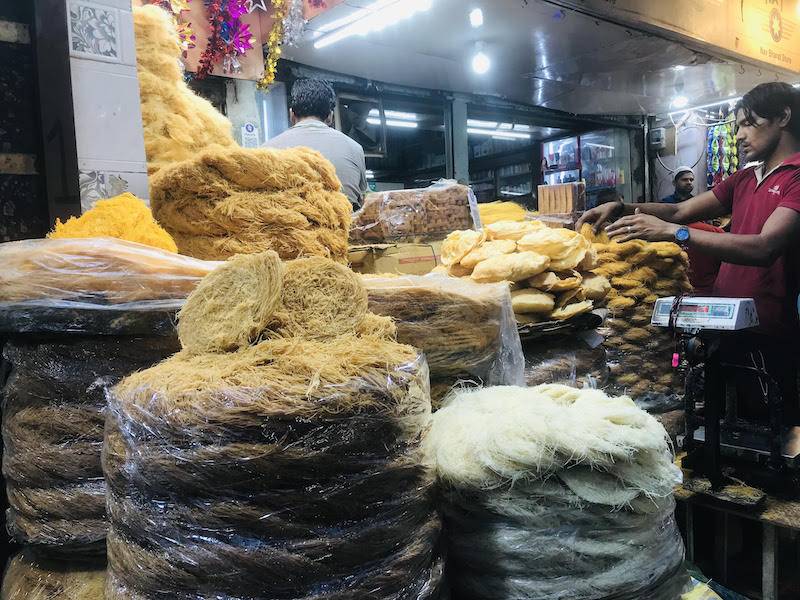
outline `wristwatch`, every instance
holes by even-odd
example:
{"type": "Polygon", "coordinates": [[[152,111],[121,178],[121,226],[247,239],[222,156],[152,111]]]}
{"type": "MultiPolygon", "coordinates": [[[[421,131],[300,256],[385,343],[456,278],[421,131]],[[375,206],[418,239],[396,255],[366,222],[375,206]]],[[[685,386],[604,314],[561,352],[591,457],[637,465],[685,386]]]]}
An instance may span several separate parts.
{"type": "Polygon", "coordinates": [[[686,247],[690,239],[690,229],[685,226],[680,226],[676,231],[674,236],[677,243],[682,247],[686,247]]]}

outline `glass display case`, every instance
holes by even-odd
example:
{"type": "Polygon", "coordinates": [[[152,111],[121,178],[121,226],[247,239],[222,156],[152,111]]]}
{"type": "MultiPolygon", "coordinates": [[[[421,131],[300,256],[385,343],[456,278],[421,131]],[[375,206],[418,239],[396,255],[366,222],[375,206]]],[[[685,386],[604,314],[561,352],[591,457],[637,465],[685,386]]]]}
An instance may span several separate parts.
{"type": "Polygon", "coordinates": [[[580,137],[580,145],[582,176],[586,183],[587,191],[587,198],[591,204],[596,201],[597,194],[601,189],[614,188],[623,195],[626,201],[632,202],[630,182],[630,153],[628,132],[624,130],[609,129],[590,133],[580,137]]]}
{"type": "Polygon", "coordinates": [[[574,182],[583,180],[586,184],[588,206],[595,206],[599,191],[609,188],[616,188],[628,202],[632,200],[629,178],[630,170],[630,152],[628,131],[620,129],[607,129],[593,132],[579,136],[558,139],[542,143],[542,170],[544,183],[550,185],[574,182]]]}

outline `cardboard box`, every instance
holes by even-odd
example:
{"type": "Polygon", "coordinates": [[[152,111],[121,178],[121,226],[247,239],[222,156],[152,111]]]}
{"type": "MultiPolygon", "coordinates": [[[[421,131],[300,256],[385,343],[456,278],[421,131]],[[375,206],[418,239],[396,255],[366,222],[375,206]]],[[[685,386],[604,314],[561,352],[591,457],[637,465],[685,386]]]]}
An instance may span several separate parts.
{"type": "Polygon", "coordinates": [[[575,182],[571,183],[550,185],[542,185],[538,186],[538,212],[541,214],[560,214],[581,212],[585,210],[586,200],[585,184],[582,182],[575,182]]]}
{"type": "Polygon", "coordinates": [[[348,258],[352,269],[358,273],[367,274],[378,274],[385,273],[419,275],[427,274],[440,264],[441,247],[442,241],[425,243],[404,243],[351,246],[348,258]]]}

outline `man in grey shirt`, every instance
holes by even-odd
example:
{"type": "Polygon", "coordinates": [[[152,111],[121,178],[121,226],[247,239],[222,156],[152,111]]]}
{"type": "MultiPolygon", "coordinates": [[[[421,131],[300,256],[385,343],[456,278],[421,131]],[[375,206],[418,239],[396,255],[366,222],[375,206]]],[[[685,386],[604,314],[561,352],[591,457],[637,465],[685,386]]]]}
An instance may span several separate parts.
{"type": "Polygon", "coordinates": [[[344,134],[328,126],[332,122],[335,103],[335,92],[328,82],[320,80],[304,78],[296,80],[291,90],[290,109],[291,128],[266,142],[265,147],[286,148],[304,146],[318,151],[333,164],[342,186],[342,191],[347,197],[355,209],[360,208],[367,187],[365,157],[363,149],[359,144],[344,134]]]}

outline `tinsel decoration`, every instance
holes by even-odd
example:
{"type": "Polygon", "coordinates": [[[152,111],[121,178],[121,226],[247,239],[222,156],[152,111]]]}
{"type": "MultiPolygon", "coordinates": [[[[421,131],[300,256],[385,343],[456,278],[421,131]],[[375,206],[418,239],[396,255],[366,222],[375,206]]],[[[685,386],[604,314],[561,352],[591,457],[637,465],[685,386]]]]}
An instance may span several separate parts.
{"type": "Polygon", "coordinates": [[[151,4],[158,6],[171,14],[176,27],[183,56],[185,59],[189,49],[196,48],[196,36],[192,28],[192,23],[180,23],[181,13],[190,9],[189,4],[190,0],[152,0],[151,4]]]}
{"type": "Polygon", "coordinates": [[[255,39],[250,30],[249,25],[241,21],[241,17],[247,13],[247,5],[246,0],[210,0],[207,5],[210,27],[209,37],[207,46],[200,59],[197,74],[197,79],[203,79],[212,73],[215,65],[222,63],[224,73],[241,72],[239,57],[254,47],[255,39]]]}
{"type": "Polygon", "coordinates": [[[284,32],[284,20],[287,15],[287,0],[271,0],[273,9],[273,15],[274,23],[270,32],[267,43],[264,74],[257,84],[258,89],[266,89],[274,82],[277,69],[277,63],[282,53],[281,46],[283,42],[284,32]]]}
{"type": "Polygon", "coordinates": [[[303,13],[304,11],[304,5],[303,0],[289,0],[289,6],[283,24],[284,31],[283,36],[283,44],[290,46],[297,46],[302,38],[306,23],[303,13]]]}

